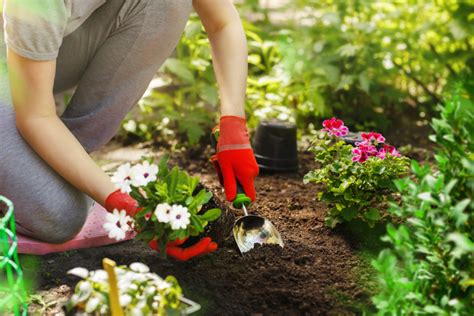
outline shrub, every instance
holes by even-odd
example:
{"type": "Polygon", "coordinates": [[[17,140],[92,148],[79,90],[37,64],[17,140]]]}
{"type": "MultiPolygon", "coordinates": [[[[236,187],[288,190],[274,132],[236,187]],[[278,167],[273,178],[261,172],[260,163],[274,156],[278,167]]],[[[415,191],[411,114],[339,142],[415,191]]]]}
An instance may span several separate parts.
{"type": "Polygon", "coordinates": [[[381,210],[391,198],[395,188],[392,180],[401,177],[407,170],[407,158],[399,156],[395,149],[387,144],[378,149],[375,145],[380,146],[385,140],[382,135],[375,133],[367,133],[365,141],[358,143],[356,148],[347,144],[327,128],[325,130],[318,132],[314,139],[310,150],[315,154],[315,161],[320,164],[320,168],[309,172],[304,178],[305,183],[311,182],[323,184],[323,189],[318,194],[318,199],[326,202],[330,208],[325,220],[328,226],[334,227],[339,223],[357,218],[361,219],[372,225],[383,218],[381,210]],[[379,137],[378,141],[373,139],[374,135],[379,137]]]}
{"type": "Polygon", "coordinates": [[[197,236],[203,233],[208,223],[217,219],[221,214],[221,210],[216,208],[205,210],[204,206],[212,198],[212,194],[204,189],[196,190],[199,183],[199,178],[190,176],[185,172],[176,167],[169,169],[167,165],[167,157],[163,157],[158,166],[145,161],[144,163],[131,166],[127,163],[118,168],[111,179],[122,192],[129,192],[132,197],[137,200],[141,210],[132,218],[128,216],[121,210],[116,210],[111,214],[107,214],[107,223],[103,226],[109,233],[109,238],[124,239],[126,231],[133,227],[138,233],[136,238],[148,243],[156,239],[161,255],[166,256],[166,244],[171,241],[184,240],[191,236],[197,236]]]}
{"type": "Polygon", "coordinates": [[[432,124],[435,134],[431,137],[440,147],[436,156],[437,164],[432,168],[426,166],[420,167],[417,162],[412,161],[412,169],[415,179],[407,178],[396,181],[396,186],[402,197],[402,205],[392,205],[391,212],[406,222],[396,227],[390,223],[387,227],[387,235],[382,239],[390,243],[390,248],[383,250],[373,264],[381,277],[382,291],[373,300],[381,315],[398,314],[474,315],[474,309],[474,175],[473,138],[474,106],[458,88],[455,93],[447,98],[445,105],[441,107],[441,118],[433,120],[432,124]]]}

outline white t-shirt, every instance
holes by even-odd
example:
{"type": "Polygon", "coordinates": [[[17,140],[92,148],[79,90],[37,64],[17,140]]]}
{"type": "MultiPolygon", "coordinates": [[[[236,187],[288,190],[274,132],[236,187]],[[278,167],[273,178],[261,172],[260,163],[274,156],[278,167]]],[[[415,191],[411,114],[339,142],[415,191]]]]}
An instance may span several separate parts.
{"type": "Polygon", "coordinates": [[[71,33],[79,27],[95,10],[106,2],[106,0],[4,0],[3,13],[3,30],[5,42],[7,47],[23,57],[35,60],[51,60],[57,58],[59,49],[61,45],[63,38],[71,33]]]}

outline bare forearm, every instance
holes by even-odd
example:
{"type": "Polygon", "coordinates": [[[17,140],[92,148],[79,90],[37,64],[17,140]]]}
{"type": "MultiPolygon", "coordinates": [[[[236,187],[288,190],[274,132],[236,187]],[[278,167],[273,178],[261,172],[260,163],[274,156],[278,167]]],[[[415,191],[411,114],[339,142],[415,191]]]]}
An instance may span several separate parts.
{"type": "Polygon", "coordinates": [[[42,117],[27,117],[17,121],[17,127],[24,138],[37,153],[59,174],[74,186],[91,197],[98,202],[103,205],[107,195],[113,191],[114,187],[110,179],[95,163],[90,157],[77,140],[57,116],[44,116],[42,117]]]}
{"type": "Polygon", "coordinates": [[[221,114],[226,115],[245,116],[244,108],[247,76],[247,44],[245,35],[239,15],[231,0],[193,0],[193,5],[201,20],[208,35],[211,44],[214,69],[218,83],[221,102],[221,114]]]}
{"type": "Polygon", "coordinates": [[[234,115],[244,117],[245,115],[244,108],[248,66],[247,59],[247,43],[240,19],[235,19],[217,32],[209,34],[212,50],[214,68],[218,83],[221,102],[221,115],[234,115]]]}

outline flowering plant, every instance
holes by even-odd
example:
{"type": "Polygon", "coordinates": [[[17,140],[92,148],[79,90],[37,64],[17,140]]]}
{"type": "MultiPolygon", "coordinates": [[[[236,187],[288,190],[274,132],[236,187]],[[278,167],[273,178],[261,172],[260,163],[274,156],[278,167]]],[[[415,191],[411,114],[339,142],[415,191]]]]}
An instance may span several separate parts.
{"type": "MultiPolygon", "coordinates": [[[[144,264],[136,262],[131,264],[130,267],[124,266],[115,267],[115,271],[117,278],[117,285],[119,293],[119,303],[121,307],[126,315],[168,315],[172,313],[177,314],[187,306],[181,302],[182,296],[182,290],[177,281],[173,276],[169,276],[164,279],[154,273],[150,272],[149,267],[144,264]]],[[[103,270],[89,271],[81,266],[68,271],[68,274],[74,275],[83,279],[76,284],[74,292],[67,304],[68,311],[75,308],[88,314],[94,313],[105,314],[110,314],[109,297],[109,286],[107,273],[103,270]]]]}
{"type": "Polygon", "coordinates": [[[304,178],[305,183],[311,182],[323,184],[325,188],[318,195],[318,199],[326,202],[331,209],[326,217],[326,224],[331,227],[341,222],[359,218],[365,221],[372,226],[383,217],[380,209],[384,208],[395,190],[393,180],[401,177],[407,172],[408,164],[408,159],[400,156],[396,148],[385,143],[385,139],[381,134],[373,132],[367,133],[362,133],[362,141],[356,142],[355,147],[345,143],[340,137],[348,134],[348,129],[341,120],[334,118],[327,120],[323,124],[324,129],[318,132],[312,143],[311,151],[315,154],[315,160],[320,164],[320,168],[309,172],[304,178]]]}
{"type": "Polygon", "coordinates": [[[139,204],[141,209],[133,218],[127,216],[123,210],[115,210],[107,215],[107,222],[103,226],[109,233],[109,238],[124,239],[125,232],[133,228],[138,232],[136,238],[143,240],[148,243],[153,240],[157,240],[161,253],[165,255],[166,244],[171,241],[183,240],[191,236],[196,236],[202,233],[209,222],[217,219],[221,214],[221,210],[216,208],[204,211],[203,207],[212,198],[212,194],[204,189],[196,190],[199,183],[199,178],[190,176],[185,172],[176,167],[169,169],[167,165],[168,158],[164,157],[157,166],[148,161],[132,166],[128,163],[119,167],[112,177],[112,180],[121,191],[129,193],[139,204]]]}

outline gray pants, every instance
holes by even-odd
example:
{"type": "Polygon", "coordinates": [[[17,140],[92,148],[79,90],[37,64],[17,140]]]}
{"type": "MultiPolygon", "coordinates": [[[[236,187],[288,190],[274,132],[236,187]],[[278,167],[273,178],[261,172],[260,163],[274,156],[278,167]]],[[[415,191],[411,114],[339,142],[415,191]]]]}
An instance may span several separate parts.
{"type": "MultiPolygon", "coordinates": [[[[109,0],[87,19],[82,26],[65,38],[59,52],[54,89],[54,93],[77,87],[61,119],[89,153],[96,150],[108,142],[118,130],[121,121],[142,96],[157,69],[172,52],[178,41],[187,21],[191,8],[191,0],[109,0]]],[[[71,239],[79,232],[85,222],[92,200],[72,186],[46,164],[29,146],[19,134],[16,128],[13,108],[11,104],[0,102],[0,193],[14,202],[16,220],[19,232],[47,242],[61,243],[71,239]]]]}

